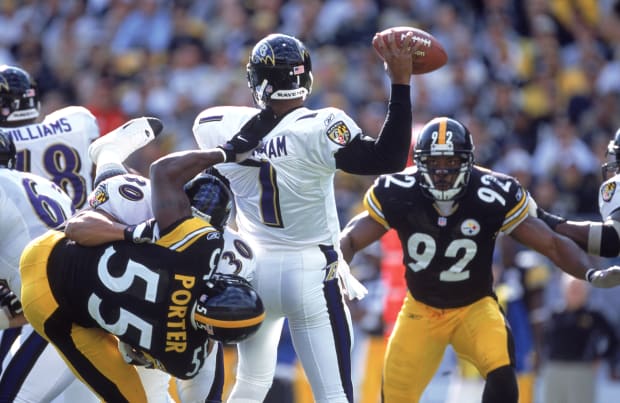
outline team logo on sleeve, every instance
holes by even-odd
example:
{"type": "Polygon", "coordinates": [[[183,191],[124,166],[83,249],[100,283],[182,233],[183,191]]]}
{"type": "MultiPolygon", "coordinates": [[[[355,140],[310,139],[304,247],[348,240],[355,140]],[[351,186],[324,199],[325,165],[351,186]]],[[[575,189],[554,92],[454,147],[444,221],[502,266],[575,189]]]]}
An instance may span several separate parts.
{"type": "Polygon", "coordinates": [[[343,121],[338,121],[330,126],[327,130],[327,135],[330,140],[335,143],[342,146],[348,144],[351,138],[351,132],[343,121]]]}
{"type": "Polygon", "coordinates": [[[96,208],[102,204],[109,200],[109,194],[107,188],[107,184],[100,184],[93,192],[89,198],[88,202],[91,208],[96,208]]]}
{"type": "Polygon", "coordinates": [[[601,190],[602,201],[609,202],[612,198],[615,192],[616,188],[616,183],[614,182],[610,182],[606,184],[605,184],[601,190]]]}
{"type": "Polygon", "coordinates": [[[465,219],[461,225],[461,232],[466,236],[473,236],[477,235],[480,231],[480,225],[476,220],[472,219],[465,219]]]}

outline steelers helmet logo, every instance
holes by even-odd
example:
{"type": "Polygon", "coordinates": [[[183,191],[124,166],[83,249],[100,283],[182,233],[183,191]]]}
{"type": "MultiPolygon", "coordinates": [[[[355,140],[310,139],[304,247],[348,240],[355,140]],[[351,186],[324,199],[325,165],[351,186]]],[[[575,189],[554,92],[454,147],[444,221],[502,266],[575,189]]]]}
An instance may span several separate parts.
{"type": "Polygon", "coordinates": [[[477,235],[480,231],[480,225],[476,220],[472,219],[466,219],[461,225],[461,231],[463,235],[468,236],[473,236],[477,235]]]}

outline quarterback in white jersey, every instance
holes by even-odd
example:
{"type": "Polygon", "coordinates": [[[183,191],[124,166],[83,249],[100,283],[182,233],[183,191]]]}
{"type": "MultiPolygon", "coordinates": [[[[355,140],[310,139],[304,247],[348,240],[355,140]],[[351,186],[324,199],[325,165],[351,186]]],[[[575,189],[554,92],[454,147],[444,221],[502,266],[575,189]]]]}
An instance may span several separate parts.
{"type": "MultiPolygon", "coordinates": [[[[551,214],[539,207],[536,214],[555,231],[572,239],[583,249],[592,255],[607,257],[620,257],[620,129],[617,129],[613,139],[609,142],[606,152],[607,161],[601,167],[604,181],[600,188],[598,197],[600,214],[603,221],[575,221],[551,214]]],[[[592,269],[588,272],[587,280],[594,284],[611,284],[614,279],[605,273],[592,269]]]]}
{"type": "Polygon", "coordinates": [[[12,66],[2,65],[0,69],[0,102],[2,106],[0,117],[0,125],[14,140],[17,150],[17,164],[16,169],[36,174],[49,179],[62,188],[71,198],[75,208],[81,208],[92,188],[92,163],[87,151],[91,142],[99,136],[99,127],[93,114],[84,107],[71,106],[60,109],[48,115],[39,123],[34,123],[39,116],[39,101],[36,84],[32,80],[29,74],[22,69],[12,66]]]}
{"type": "MultiPolygon", "coordinates": [[[[74,212],[70,197],[54,183],[40,176],[12,169],[15,165],[15,147],[11,137],[7,133],[0,132],[0,234],[0,277],[19,298],[21,294],[21,282],[19,274],[19,263],[21,252],[29,242],[49,229],[61,226],[74,212]]],[[[8,329],[3,332],[3,343],[12,343],[12,347],[6,358],[2,357],[3,365],[2,376],[0,380],[0,401],[40,402],[50,400],[58,395],[76,379],[52,346],[47,344],[21,317],[6,318],[7,309],[0,310],[2,328],[20,325],[22,329],[8,329]],[[42,365],[35,368],[35,360],[42,365]],[[42,378],[46,386],[42,387],[42,378]]],[[[76,392],[84,402],[88,402],[89,395],[85,388],[77,388],[76,392]]],[[[97,401],[93,394],[91,401],[97,401]]]]}
{"type": "Polygon", "coordinates": [[[215,166],[229,180],[236,204],[236,222],[240,235],[256,246],[257,266],[253,284],[265,304],[266,318],[256,334],[238,344],[238,364],[235,383],[228,402],[262,402],[270,387],[275,372],[277,347],[284,319],[288,318],[293,342],[317,402],[354,402],[350,357],[352,341],[350,316],[340,289],[338,237],[340,229],[333,187],[335,172],[339,169],[350,173],[372,175],[400,170],[405,166],[411,140],[410,63],[391,42],[384,55],[392,83],[389,110],[384,126],[376,139],[364,136],[358,125],[342,110],[335,108],[312,110],[302,104],[311,91],[312,79],[310,55],[304,44],[295,37],[273,33],[259,41],[252,50],[247,68],[248,82],[259,109],[244,107],[213,107],[200,113],[193,126],[194,137],[201,149],[209,149],[233,140],[242,140],[258,131],[253,120],[275,119],[271,127],[262,127],[262,144],[245,160],[235,164],[226,151],[225,162],[215,166]]]}

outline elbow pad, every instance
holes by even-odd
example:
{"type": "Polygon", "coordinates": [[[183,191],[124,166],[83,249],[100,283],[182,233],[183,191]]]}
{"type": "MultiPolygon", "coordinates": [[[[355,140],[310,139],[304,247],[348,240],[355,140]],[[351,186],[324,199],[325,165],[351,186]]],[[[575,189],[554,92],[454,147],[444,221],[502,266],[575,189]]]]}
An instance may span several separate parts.
{"type": "Polygon", "coordinates": [[[608,220],[603,223],[591,223],[588,236],[588,253],[599,256],[606,257],[618,257],[620,254],[620,222],[613,220],[608,220]]]}

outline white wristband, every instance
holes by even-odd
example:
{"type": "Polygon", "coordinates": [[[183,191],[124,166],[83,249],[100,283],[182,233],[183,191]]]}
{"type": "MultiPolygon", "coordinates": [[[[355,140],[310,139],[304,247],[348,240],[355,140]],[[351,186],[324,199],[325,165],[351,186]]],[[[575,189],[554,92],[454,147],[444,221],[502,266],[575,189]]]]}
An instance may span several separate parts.
{"type": "Polygon", "coordinates": [[[215,149],[220,152],[221,152],[222,155],[224,160],[222,161],[224,162],[228,162],[227,160],[227,156],[225,151],[221,148],[220,149],[219,147],[215,149]]]}

